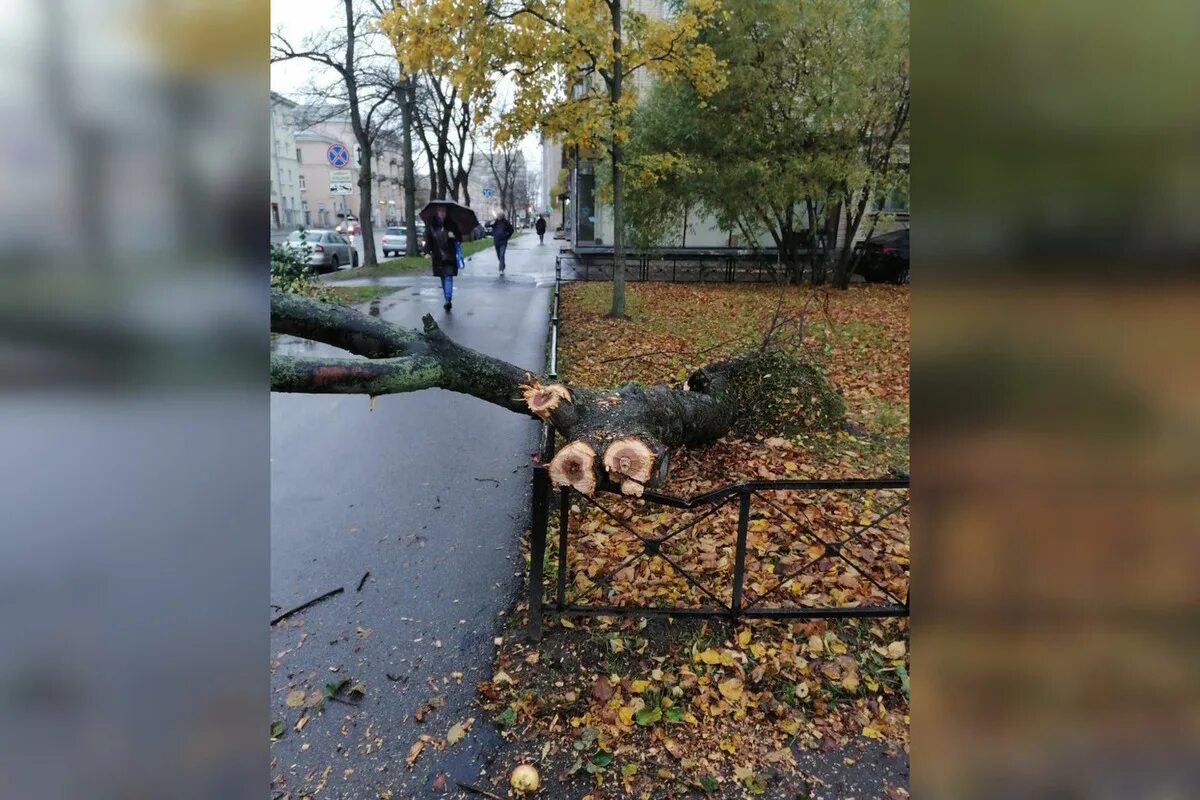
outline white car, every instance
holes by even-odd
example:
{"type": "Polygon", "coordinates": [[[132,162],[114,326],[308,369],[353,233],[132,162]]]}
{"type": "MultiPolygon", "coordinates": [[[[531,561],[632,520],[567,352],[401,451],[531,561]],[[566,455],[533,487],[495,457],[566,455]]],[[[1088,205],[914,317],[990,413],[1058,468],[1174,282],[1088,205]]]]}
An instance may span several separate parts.
{"type": "MultiPolygon", "coordinates": [[[[381,244],[381,248],[385,257],[396,256],[402,256],[405,252],[407,244],[407,236],[405,227],[390,226],[385,229],[381,244]]],[[[424,237],[424,223],[417,222],[416,227],[417,246],[418,252],[423,254],[425,246],[424,237]]]]}

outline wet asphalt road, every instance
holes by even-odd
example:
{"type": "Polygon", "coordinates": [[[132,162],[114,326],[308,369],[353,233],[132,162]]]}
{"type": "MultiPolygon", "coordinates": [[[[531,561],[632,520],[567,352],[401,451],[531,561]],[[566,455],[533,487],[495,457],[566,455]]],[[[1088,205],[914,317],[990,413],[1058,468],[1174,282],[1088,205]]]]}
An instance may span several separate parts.
{"type": "MultiPolygon", "coordinates": [[[[341,586],[345,591],[272,627],[271,720],[284,720],[287,734],[272,744],[272,779],[285,778],[271,793],[290,791],[293,799],[324,784],[323,798],[442,797],[431,787],[441,772],[452,790],[455,780],[474,781],[497,738],[491,723],[471,705],[476,682],[490,678],[495,641],[524,571],[517,536],[528,525],[531,452],[536,448],[537,423],[478,400],[440,390],[377,398],[373,412],[367,397],[272,394],[272,461],[271,604],[287,609],[341,586]],[[326,685],[344,678],[364,684],[365,694],[356,706],[330,701],[297,732],[303,710],[286,705],[288,695],[302,690],[310,699],[326,685]],[[471,717],[476,720],[465,740],[440,752],[427,745],[410,772],[404,760],[421,733],[443,740],[450,726],[471,717]],[[417,724],[412,714],[436,696],[446,701],[417,724]],[[371,573],[360,592],[355,589],[366,572],[371,573]]],[[[456,341],[536,371],[542,366],[556,241],[539,247],[535,236],[522,236],[510,243],[506,278],[497,279],[492,250],[475,256],[456,286],[454,311],[445,313],[436,279],[426,274],[385,280],[403,288],[376,301],[369,310],[390,321],[420,328],[420,316],[429,312],[456,341]]],[[[334,348],[281,337],[276,350],[345,356],[334,348]]]]}

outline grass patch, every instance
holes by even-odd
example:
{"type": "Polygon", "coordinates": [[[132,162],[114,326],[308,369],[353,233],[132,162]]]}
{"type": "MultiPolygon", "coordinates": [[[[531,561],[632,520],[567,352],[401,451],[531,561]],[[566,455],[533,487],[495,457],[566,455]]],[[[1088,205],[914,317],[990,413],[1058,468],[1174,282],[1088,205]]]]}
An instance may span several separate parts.
{"type": "Polygon", "coordinates": [[[430,260],[423,256],[394,258],[384,261],[373,267],[360,267],[348,270],[341,270],[322,278],[326,282],[334,282],[364,278],[374,278],[419,273],[430,269],[430,260]]]}
{"type": "MultiPolygon", "coordinates": [[[[366,278],[388,277],[397,275],[416,274],[431,271],[431,262],[427,256],[406,257],[385,260],[373,267],[360,267],[348,270],[342,270],[322,278],[326,282],[336,282],[366,278]]],[[[491,246],[491,239],[482,239],[464,243],[463,248],[464,257],[469,257],[491,246]]]]}
{"type": "Polygon", "coordinates": [[[329,287],[328,291],[338,303],[353,304],[367,302],[401,290],[407,288],[406,286],[387,285],[372,285],[370,286],[354,286],[350,287],[340,286],[329,287]]]}
{"type": "Polygon", "coordinates": [[[875,428],[885,433],[907,432],[909,420],[909,408],[907,403],[893,402],[881,397],[872,397],[869,402],[873,408],[872,422],[875,428]]]}

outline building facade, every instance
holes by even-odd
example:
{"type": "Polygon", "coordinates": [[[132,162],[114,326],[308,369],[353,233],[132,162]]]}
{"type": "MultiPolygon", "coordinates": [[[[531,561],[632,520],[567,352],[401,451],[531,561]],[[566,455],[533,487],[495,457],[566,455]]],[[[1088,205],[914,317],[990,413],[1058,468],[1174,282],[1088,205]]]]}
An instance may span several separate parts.
{"type": "MultiPolygon", "coordinates": [[[[361,219],[363,214],[359,185],[362,155],[347,118],[336,117],[311,124],[295,135],[300,185],[301,222],[312,227],[334,227],[348,214],[361,219]],[[349,170],[353,189],[349,195],[333,194],[331,184],[332,172],[338,170],[349,170]],[[344,146],[351,154],[351,161],[343,167],[334,167],[328,160],[329,149],[336,144],[344,146]]],[[[372,168],[372,208],[368,213],[377,227],[400,221],[403,216],[403,164],[398,143],[381,136],[376,142],[372,168]]]]}
{"type": "Polygon", "coordinates": [[[302,179],[298,159],[297,141],[298,127],[297,118],[298,104],[272,91],[270,98],[271,168],[270,223],[273,230],[291,230],[303,224],[301,183],[302,179]]]}

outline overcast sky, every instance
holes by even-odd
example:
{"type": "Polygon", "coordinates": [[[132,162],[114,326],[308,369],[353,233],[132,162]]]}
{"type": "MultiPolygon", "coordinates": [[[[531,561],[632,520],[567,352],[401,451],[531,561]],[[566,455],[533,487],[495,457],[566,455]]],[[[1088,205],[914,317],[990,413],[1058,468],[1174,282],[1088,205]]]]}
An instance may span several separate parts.
{"type": "MultiPolygon", "coordinates": [[[[306,35],[344,25],[344,6],[342,0],[271,0],[271,29],[282,33],[297,48],[306,35]]],[[[303,59],[271,64],[271,88],[276,92],[299,99],[299,94],[312,82],[314,75],[321,67],[303,59]]],[[[540,170],[541,158],[540,138],[531,134],[522,141],[522,148],[528,167],[535,171],[540,170]]],[[[507,93],[502,87],[498,93],[501,102],[507,93]]],[[[503,84],[510,85],[506,79],[503,84]]]]}

